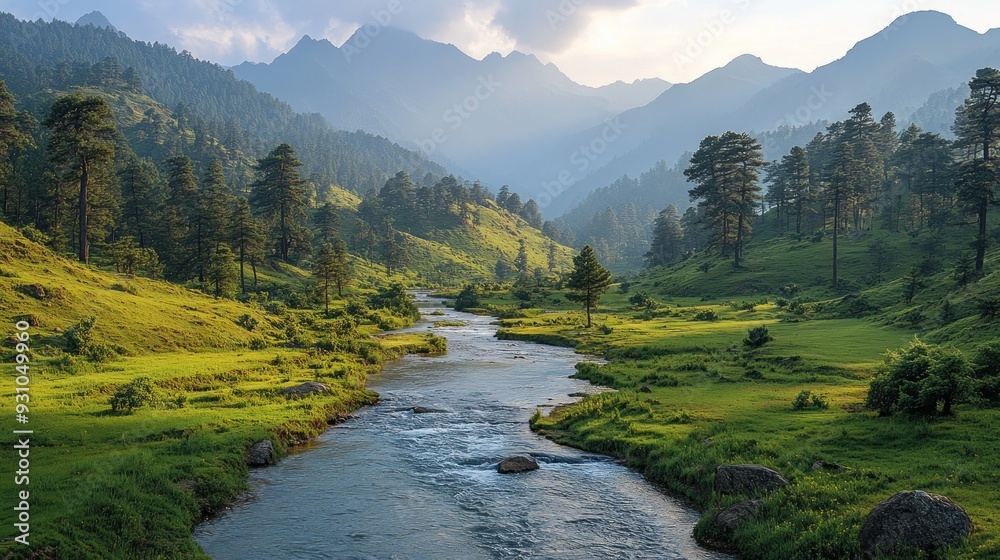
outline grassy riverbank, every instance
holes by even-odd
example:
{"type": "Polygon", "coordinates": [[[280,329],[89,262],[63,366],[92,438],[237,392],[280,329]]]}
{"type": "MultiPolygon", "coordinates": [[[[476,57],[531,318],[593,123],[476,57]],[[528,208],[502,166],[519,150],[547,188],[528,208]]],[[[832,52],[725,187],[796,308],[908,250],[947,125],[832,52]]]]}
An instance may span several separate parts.
{"type": "MultiPolygon", "coordinates": [[[[367,290],[351,290],[352,307],[337,299],[328,314],[260,298],[246,303],[214,298],[164,282],[109,273],[63,259],[0,224],[0,323],[4,332],[0,355],[7,384],[0,388],[7,430],[30,429],[27,484],[15,484],[18,459],[10,448],[1,463],[0,495],[8,497],[0,554],[2,559],[189,559],[206,557],[190,535],[196,521],[224,507],[246,489],[248,446],[265,439],[272,440],[280,456],[291,445],[308,440],[358,408],[376,402],[379,396],[365,388],[367,376],[379,371],[383,363],[409,353],[443,352],[443,340],[427,333],[380,334],[380,330],[412,324],[413,314],[366,308],[367,290]],[[28,321],[29,397],[26,424],[15,424],[15,339],[17,321],[28,321]],[[113,412],[110,402],[115,392],[144,378],[152,392],[130,413],[113,412]],[[28,491],[29,547],[14,541],[15,496],[28,491]],[[282,390],[313,381],[329,385],[329,393],[287,397],[282,390]],[[89,330],[79,326],[96,317],[89,330]]],[[[295,278],[276,278],[285,286],[295,286],[295,278]]]]}
{"type": "MultiPolygon", "coordinates": [[[[746,558],[853,558],[860,554],[858,536],[864,517],[871,508],[898,491],[920,489],[949,496],[968,510],[975,524],[975,535],[947,558],[1000,558],[1000,437],[995,430],[1000,411],[960,406],[955,417],[933,419],[879,418],[862,408],[869,380],[884,351],[907,345],[914,332],[862,319],[810,319],[763,301],[709,303],[693,299],[674,299],[652,314],[632,308],[624,295],[609,293],[592,329],[582,329],[582,316],[549,295],[544,304],[553,311],[529,310],[504,320],[500,336],[576,346],[580,352],[603,354],[612,362],[606,366],[580,365],[578,376],[620,390],[595,396],[532,420],[532,429],[563,444],[620,457],[658,483],[693,500],[709,517],[735,501],[711,492],[716,465],[753,462],[780,470],[793,482],[789,487],[765,499],[765,511],[736,534],[735,545],[746,558]],[[749,328],[766,325],[775,341],[751,351],[741,343],[749,328]],[[793,410],[792,402],[802,390],[824,396],[829,406],[793,410]],[[849,467],[845,471],[812,470],[817,460],[849,467]]],[[[482,304],[511,309],[512,300],[492,298],[482,304]]],[[[704,519],[695,533],[704,538],[707,525],[704,519]]]]}

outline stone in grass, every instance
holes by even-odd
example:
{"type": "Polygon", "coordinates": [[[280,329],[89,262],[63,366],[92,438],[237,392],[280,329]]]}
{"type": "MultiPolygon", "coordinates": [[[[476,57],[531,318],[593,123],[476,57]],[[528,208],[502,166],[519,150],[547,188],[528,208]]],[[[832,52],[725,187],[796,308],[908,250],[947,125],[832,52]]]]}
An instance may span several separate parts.
{"type": "Polygon", "coordinates": [[[260,467],[267,466],[275,462],[274,449],[271,440],[263,440],[254,444],[249,450],[247,456],[247,462],[249,466],[260,467]]]}
{"type": "Polygon", "coordinates": [[[718,513],[712,521],[707,531],[708,535],[705,539],[705,544],[717,549],[727,549],[731,546],[733,536],[738,529],[755,516],[765,506],[761,500],[750,500],[738,503],[718,513]]]}
{"type": "Polygon", "coordinates": [[[330,387],[325,384],[317,382],[308,382],[303,384],[282,390],[282,394],[290,396],[299,395],[307,395],[317,393],[330,393],[330,387]]]}
{"type": "Polygon", "coordinates": [[[875,558],[878,554],[891,555],[900,547],[923,550],[928,554],[968,537],[972,529],[972,522],[965,510],[946,497],[919,491],[908,491],[899,493],[878,505],[866,517],[860,535],[862,551],[866,559],[875,558]]]}
{"type": "Polygon", "coordinates": [[[538,463],[533,459],[529,457],[519,456],[515,456],[503,460],[497,467],[497,472],[501,474],[514,474],[532,471],[539,469],[538,463]]]}
{"type": "Polygon", "coordinates": [[[776,471],[759,465],[721,465],[717,467],[714,485],[715,491],[721,494],[757,495],[773,491],[788,485],[789,481],[776,471]]]}

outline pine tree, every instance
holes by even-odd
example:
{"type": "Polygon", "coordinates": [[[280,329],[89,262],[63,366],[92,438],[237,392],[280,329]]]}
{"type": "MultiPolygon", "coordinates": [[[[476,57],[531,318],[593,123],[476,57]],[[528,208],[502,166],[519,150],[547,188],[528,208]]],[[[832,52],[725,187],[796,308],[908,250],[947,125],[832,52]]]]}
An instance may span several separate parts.
{"type": "Polygon", "coordinates": [[[340,220],[340,216],[336,206],[331,203],[326,203],[317,210],[313,218],[313,225],[316,233],[314,239],[320,244],[326,244],[331,243],[339,237],[340,220]]]}
{"type": "Polygon", "coordinates": [[[278,259],[288,262],[294,249],[306,240],[306,231],[303,225],[305,221],[306,193],[298,171],[302,164],[295,156],[294,148],[287,144],[282,144],[274,149],[268,156],[260,160],[256,168],[258,179],[254,184],[250,202],[257,214],[265,217],[270,221],[272,238],[275,242],[278,259]]]}
{"type": "Polygon", "coordinates": [[[525,276],[529,273],[529,260],[526,247],[526,243],[524,239],[519,239],[519,248],[517,256],[515,259],[514,264],[515,268],[520,275],[525,276]]]}
{"type": "Polygon", "coordinates": [[[145,249],[150,246],[157,210],[160,204],[159,174],[154,164],[150,161],[132,156],[119,175],[119,180],[123,202],[123,225],[125,231],[136,239],[140,248],[145,249]]]}
{"type": "Polygon", "coordinates": [[[114,141],[117,131],[111,108],[103,98],[74,94],[57,99],[42,124],[53,131],[48,146],[50,159],[55,167],[60,170],[65,181],[78,183],[79,187],[77,204],[79,233],[78,257],[81,262],[88,263],[90,246],[89,231],[91,178],[113,162],[115,152],[114,141]]]}
{"type": "Polygon", "coordinates": [[[16,111],[15,105],[16,101],[14,96],[8,92],[4,81],[0,80],[0,215],[9,217],[11,208],[11,201],[14,197],[13,188],[10,181],[14,173],[15,152],[31,146],[35,143],[28,131],[33,119],[30,114],[16,111]]]}
{"type": "Polygon", "coordinates": [[[337,286],[338,296],[342,298],[344,288],[348,286],[354,277],[354,271],[346,243],[342,239],[336,238],[333,243],[334,257],[336,262],[335,277],[335,281],[337,286]]]}
{"type": "Polygon", "coordinates": [[[680,223],[680,217],[677,207],[671,204],[661,211],[655,222],[653,235],[654,237],[649,251],[645,255],[647,266],[652,267],[660,266],[674,262],[681,257],[683,240],[684,236],[680,223]]]}
{"type": "Polygon", "coordinates": [[[520,212],[520,216],[532,227],[538,229],[542,229],[544,222],[538,205],[534,199],[529,199],[520,212]]]}
{"type": "Polygon", "coordinates": [[[569,290],[566,297],[570,300],[582,303],[585,307],[587,318],[587,329],[592,327],[591,309],[599,304],[601,298],[611,285],[612,281],[612,273],[602,266],[591,247],[587,244],[578,256],[574,257],[574,269],[567,278],[566,285],[569,290]]]}
{"type": "Polygon", "coordinates": [[[325,312],[329,314],[329,293],[337,275],[338,262],[332,244],[325,243],[318,249],[314,260],[312,272],[318,283],[323,293],[325,308],[325,312]]]}
{"type": "Polygon", "coordinates": [[[221,244],[211,250],[206,267],[206,281],[213,289],[214,297],[232,297],[237,291],[239,271],[231,249],[227,244],[221,244]]]}
{"type": "Polygon", "coordinates": [[[204,236],[207,243],[210,247],[215,248],[225,242],[228,236],[228,223],[234,202],[234,197],[226,182],[223,168],[220,160],[214,158],[205,173],[199,195],[199,211],[204,229],[204,236]]]}
{"type": "Polygon", "coordinates": [[[998,182],[998,174],[996,166],[997,144],[1000,140],[1000,72],[992,68],[985,68],[978,71],[975,78],[970,82],[971,95],[958,111],[954,130],[957,136],[956,147],[965,150],[965,161],[961,166],[958,197],[969,209],[977,214],[979,230],[975,243],[976,252],[975,265],[976,273],[981,275],[984,269],[985,257],[989,242],[988,231],[988,209],[997,199],[996,186],[998,182]]]}
{"type": "Polygon", "coordinates": [[[248,201],[244,198],[238,198],[230,219],[229,239],[232,247],[236,248],[239,265],[241,293],[247,293],[245,270],[245,265],[250,264],[253,272],[255,289],[257,284],[257,265],[263,261],[265,254],[266,239],[264,233],[264,227],[253,215],[248,201]]]}

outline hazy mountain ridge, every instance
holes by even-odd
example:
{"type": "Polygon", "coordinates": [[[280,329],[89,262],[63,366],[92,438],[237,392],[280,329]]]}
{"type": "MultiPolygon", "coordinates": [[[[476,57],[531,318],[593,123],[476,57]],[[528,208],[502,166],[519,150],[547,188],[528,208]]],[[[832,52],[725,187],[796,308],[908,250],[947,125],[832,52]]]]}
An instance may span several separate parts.
{"type": "Polygon", "coordinates": [[[575,83],[552,64],[543,64],[534,56],[515,51],[505,57],[496,52],[476,61],[453,46],[425,40],[409,32],[387,27],[363,49],[356,48],[362,38],[357,35],[340,48],[327,41],[305,37],[292,49],[269,64],[245,63],[234,68],[236,75],[289,102],[295,109],[321,112],[337,127],[351,129],[359,128],[386,135],[402,143],[471,170],[479,177],[497,182],[507,176],[507,171],[554,141],[614,116],[622,110],[647,103],[671,85],[658,79],[612,84],[597,89],[575,83]]]}

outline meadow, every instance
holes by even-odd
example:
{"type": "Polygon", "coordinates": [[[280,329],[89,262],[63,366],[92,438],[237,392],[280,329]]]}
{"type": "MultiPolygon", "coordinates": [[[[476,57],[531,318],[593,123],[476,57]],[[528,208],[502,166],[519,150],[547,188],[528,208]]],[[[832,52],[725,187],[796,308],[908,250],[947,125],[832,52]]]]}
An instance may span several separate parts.
{"type": "MultiPolygon", "coordinates": [[[[575,346],[578,352],[606,356],[608,365],[580,364],[577,376],[618,390],[586,398],[577,404],[532,418],[532,429],[558,442],[619,457],[671,492],[691,499],[705,514],[695,533],[701,540],[711,540],[711,516],[739,500],[713,493],[714,470],[720,464],[761,464],[782,472],[793,484],[765,499],[765,511],[737,532],[732,544],[746,558],[852,558],[860,555],[859,532],[867,511],[899,491],[920,489],[950,497],[967,509],[975,524],[974,536],[944,557],[969,559],[1000,557],[1000,518],[995,507],[1000,499],[1000,437],[996,433],[1000,411],[963,404],[954,416],[920,419],[901,416],[881,418],[863,408],[869,381],[887,350],[909,345],[917,331],[888,321],[851,318],[824,318],[812,312],[798,313],[760,296],[706,301],[701,298],[659,298],[660,307],[652,312],[632,306],[627,295],[612,289],[595,316],[595,329],[583,329],[584,318],[554,291],[537,297],[530,310],[514,311],[521,305],[510,296],[490,295],[482,305],[516,315],[503,320],[499,336],[575,346]],[[755,350],[742,344],[750,329],[765,325],[774,340],[755,350]],[[818,398],[797,411],[792,404],[803,390],[818,398]],[[813,469],[819,460],[845,469],[813,469]]],[[[633,289],[652,288],[650,279],[643,277],[633,289]]]]}

